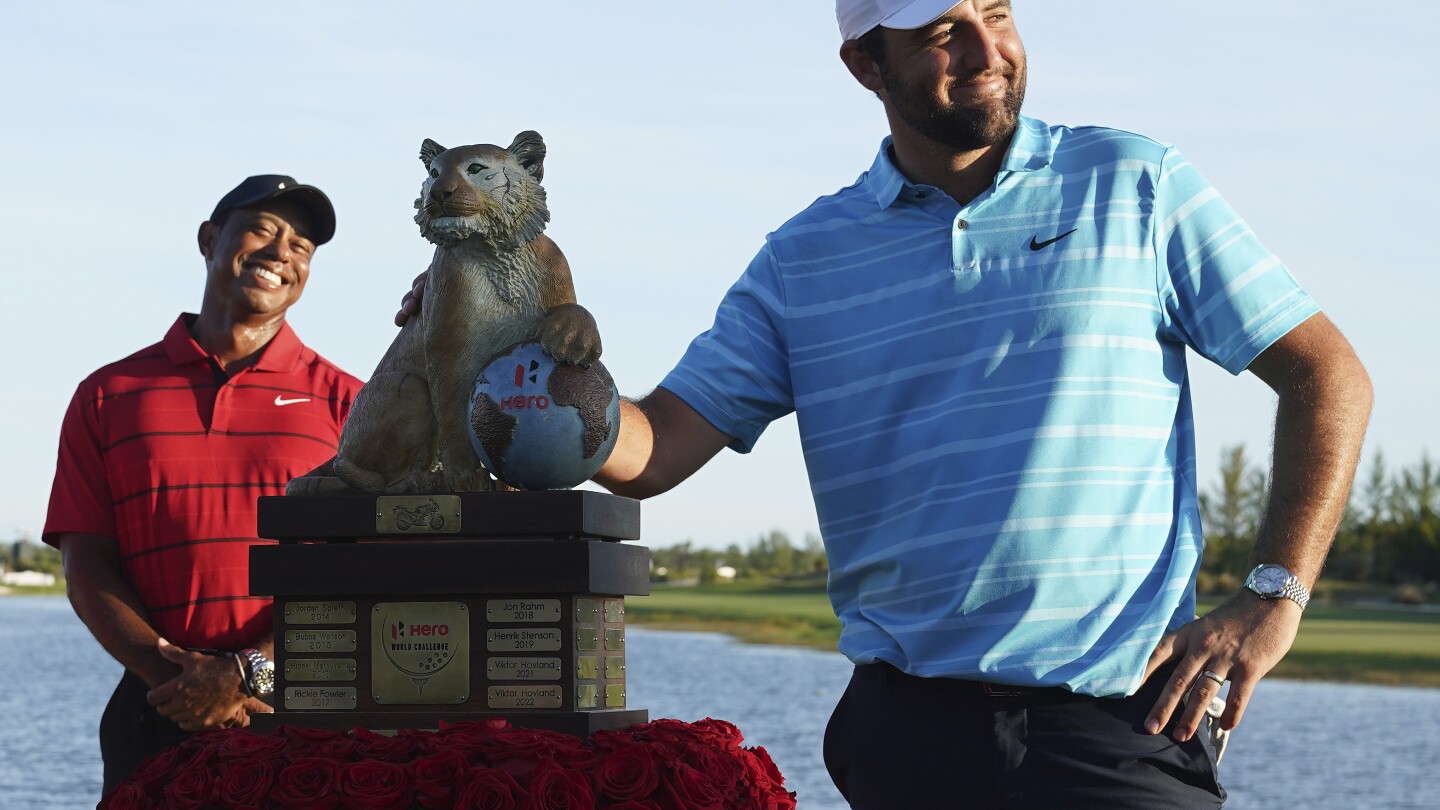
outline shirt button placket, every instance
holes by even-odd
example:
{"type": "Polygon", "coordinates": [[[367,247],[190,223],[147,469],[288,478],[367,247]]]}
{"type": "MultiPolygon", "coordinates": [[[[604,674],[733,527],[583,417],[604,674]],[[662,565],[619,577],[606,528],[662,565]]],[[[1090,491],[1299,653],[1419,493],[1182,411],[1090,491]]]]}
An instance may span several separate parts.
{"type": "Polygon", "coordinates": [[[962,217],[957,216],[954,222],[954,230],[952,234],[952,271],[957,278],[978,274],[979,269],[978,264],[974,257],[974,252],[966,233],[970,226],[969,221],[962,217]]]}

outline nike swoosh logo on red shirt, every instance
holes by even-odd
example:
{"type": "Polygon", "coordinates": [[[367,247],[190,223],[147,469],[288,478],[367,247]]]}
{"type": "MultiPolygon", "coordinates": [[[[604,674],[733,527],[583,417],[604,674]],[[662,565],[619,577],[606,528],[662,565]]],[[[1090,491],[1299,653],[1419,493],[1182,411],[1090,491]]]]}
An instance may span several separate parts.
{"type": "Polygon", "coordinates": [[[311,398],[304,398],[284,399],[281,395],[277,395],[274,401],[275,406],[282,406],[311,401],[311,398]]]}

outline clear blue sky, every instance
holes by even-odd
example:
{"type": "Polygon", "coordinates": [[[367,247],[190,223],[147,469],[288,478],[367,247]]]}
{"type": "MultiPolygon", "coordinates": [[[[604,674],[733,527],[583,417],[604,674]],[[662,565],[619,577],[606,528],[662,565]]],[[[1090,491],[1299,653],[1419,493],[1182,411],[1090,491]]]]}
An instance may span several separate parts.
{"type": "MultiPolygon", "coordinates": [[[[571,259],[580,298],[596,315],[606,342],[605,361],[625,394],[644,394],[673,364],[768,232],[816,197],[846,185],[869,164],[885,128],[878,102],[855,84],[839,61],[832,4],[821,0],[620,3],[114,3],[61,1],[10,6],[0,34],[0,263],[9,292],[1,365],[0,537],[42,528],[61,416],[76,383],[95,368],[159,339],[178,311],[198,308],[203,273],[193,234],[220,195],[249,173],[285,172],[327,190],[339,212],[337,239],[317,253],[309,286],[290,321],[319,352],[365,378],[393,336],[390,318],[401,293],[430,256],[410,217],[422,173],[419,142],[507,144],[523,128],[541,131],[551,149],[546,171],[554,237],[571,259]]],[[[1440,448],[1440,384],[1430,311],[1440,292],[1433,241],[1438,228],[1435,89],[1440,83],[1435,5],[1413,1],[1374,7],[1330,1],[1207,2],[1017,0],[1015,13],[1031,59],[1027,114],[1055,123],[1110,125],[1177,144],[1230,200],[1350,337],[1376,380],[1377,405],[1368,447],[1403,465],[1440,448]]],[[[779,527],[798,539],[816,525],[792,418],[773,426],[748,458],[727,452],[689,482],[645,506],[645,542],[723,546],[779,527]]],[[[1273,402],[1263,384],[1247,375],[1236,380],[1196,359],[1192,365],[1199,420],[1202,483],[1213,481],[1220,447],[1244,441],[1256,458],[1267,448],[1273,402]]]]}

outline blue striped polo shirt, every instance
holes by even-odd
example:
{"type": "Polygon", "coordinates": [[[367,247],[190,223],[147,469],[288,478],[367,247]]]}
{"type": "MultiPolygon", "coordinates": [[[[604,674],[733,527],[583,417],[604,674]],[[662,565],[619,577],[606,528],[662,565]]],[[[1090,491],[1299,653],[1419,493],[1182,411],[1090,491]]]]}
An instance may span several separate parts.
{"type": "Polygon", "coordinates": [[[839,649],[857,664],[884,660],[914,675],[974,679],[1026,686],[1061,686],[1096,697],[1131,694],[1138,688],[1146,660],[1162,634],[1195,616],[1194,579],[1202,549],[1186,346],[1237,375],[1262,351],[1319,309],[1225,201],[1173,147],[1114,129],[1055,127],[1024,117],[992,186],[963,207],[937,188],[910,183],[890,161],[888,138],[870,169],[852,185],[818,200],[773,233],[720,305],[713,328],[698,337],[663,383],[747,452],[771,421],[795,411],[830,568],[829,595],[843,627],[839,649]]]}

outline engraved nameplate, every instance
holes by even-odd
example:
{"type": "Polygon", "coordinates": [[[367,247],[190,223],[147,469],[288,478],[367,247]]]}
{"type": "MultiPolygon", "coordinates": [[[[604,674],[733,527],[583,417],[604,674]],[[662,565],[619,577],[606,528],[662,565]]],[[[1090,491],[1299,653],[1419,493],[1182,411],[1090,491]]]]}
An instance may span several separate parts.
{"type": "Polygon", "coordinates": [[[490,680],[559,680],[561,676],[561,662],[559,658],[493,657],[487,660],[487,675],[490,680]]]}
{"type": "Polygon", "coordinates": [[[285,624],[298,625],[353,624],[356,620],[356,605],[354,601],[293,601],[284,603],[283,617],[285,624]]]}
{"type": "Polygon", "coordinates": [[[284,651],[294,653],[308,653],[331,652],[338,653],[356,651],[356,630],[285,630],[283,637],[284,651]]]}
{"type": "Polygon", "coordinates": [[[487,651],[494,652],[531,651],[540,652],[559,651],[562,647],[562,639],[561,630],[554,628],[538,628],[534,629],[495,629],[487,631],[487,651]]]}
{"type": "Polygon", "coordinates": [[[557,599],[536,599],[517,598],[487,600],[487,619],[491,622],[505,622],[522,623],[526,622],[547,623],[559,622],[561,617],[561,602],[557,599]]]}
{"type": "Polygon", "coordinates": [[[469,615],[465,603],[451,602],[389,602],[376,604],[372,613],[370,650],[371,684],[375,703],[383,705],[458,704],[468,700],[470,683],[469,656],[469,615]]]}
{"type": "Polygon", "coordinates": [[[356,687],[310,687],[286,687],[284,694],[284,705],[287,710],[312,710],[321,711],[352,710],[356,708],[357,692],[356,687]]]}
{"type": "Polygon", "coordinates": [[[555,709],[563,707],[561,686],[524,686],[490,686],[487,691],[487,707],[494,709],[555,709]]]}
{"type": "Polygon", "coordinates": [[[379,496],[376,500],[376,532],[388,534],[457,534],[461,528],[461,501],[458,495],[419,495],[415,496],[379,496]]]}
{"type": "Polygon", "coordinates": [[[354,681],[356,676],[356,660],[349,658],[326,658],[322,659],[304,658],[290,658],[285,661],[284,668],[286,681],[354,681]]]}

